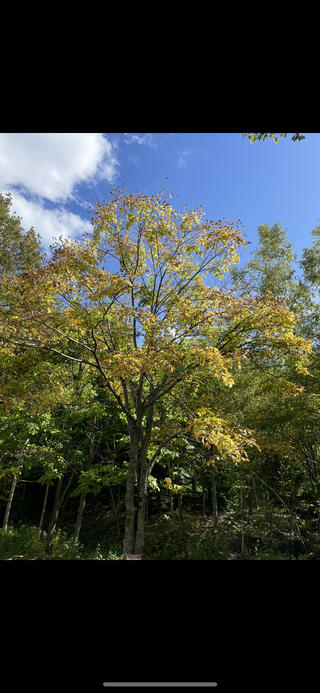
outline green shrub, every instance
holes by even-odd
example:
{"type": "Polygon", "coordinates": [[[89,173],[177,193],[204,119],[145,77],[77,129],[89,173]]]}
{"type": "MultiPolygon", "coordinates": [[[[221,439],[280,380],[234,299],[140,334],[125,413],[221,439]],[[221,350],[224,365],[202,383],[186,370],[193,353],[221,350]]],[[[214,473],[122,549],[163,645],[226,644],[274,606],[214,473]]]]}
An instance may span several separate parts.
{"type": "Polygon", "coordinates": [[[182,560],[187,558],[185,542],[185,533],[186,527],[184,522],[183,529],[179,524],[178,518],[165,515],[154,521],[147,526],[145,534],[145,541],[144,558],[147,560],[182,560]]]}
{"type": "Polygon", "coordinates": [[[229,558],[230,552],[227,539],[218,526],[214,533],[211,528],[201,533],[196,532],[194,536],[189,539],[188,546],[188,556],[189,560],[226,560],[229,558]]]}
{"type": "Polygon", "coordinates": [[[56,560],[79,560],[83,559],[84,549],[83,544],[74,544],[71,536],[64,532],[59,529],[56,534],[53,541],[53,549],[51,559],[56,560]]]}
{"type": "MultiPolygon", "coordinates": [[[[281,553],[271,548],[270,550],[267,549],[260,551],[254,559],[255,560],[290,560],[290,554],[288,553],[281,553]]],[[[294,556],[292,560],[296,560],[294,556]]]]}
{"type": "Polygon", "coordinates": [[[182,522],[176,514],[172,516],[165,515],[151,524],[147,526],[145,536],[145,549],[144,558],[147,560],[224,560],[228,558],[229,549],[227,541],[223,533],[218,530],[214,533],[212,529],[204,530],[202,521],[197,515],[185,516],[182,522]]]}
{"type": "Polygon", "coordinates": [[[0,560],[7,559],[17,556],[28,559],[35,558],[46,558],[44,544],[37,539],[38,531],[38,527],[27,525],[21,525],[17,528],[9,527],[7,533],[5,533],[0,529],[0,560]]]}

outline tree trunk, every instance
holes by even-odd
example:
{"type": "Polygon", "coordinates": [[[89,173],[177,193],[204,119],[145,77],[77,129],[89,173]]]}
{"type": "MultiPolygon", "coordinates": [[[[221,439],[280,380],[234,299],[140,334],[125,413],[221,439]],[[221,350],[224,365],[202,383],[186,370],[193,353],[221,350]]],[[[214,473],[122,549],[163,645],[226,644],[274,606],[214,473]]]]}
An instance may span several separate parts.
{"type": "Polygon", "coordinates": [[[18,470],[15,474],[12,482],[8,501],[6,507],[3,525],[3,532],[7,534],[8,528],[8,523],[14,495],[17,483],[18,476],[21,472],[23,464],[23,460],[25,448],[29,441],[29,439],[27,439],[24,444],[22,448],[19,456],[18,465],[18,470]]]}
{"type": "Polygon", "coordinates": [[[45,551],[50,555],[52,554],[53,544],[53,540],[56,528],[60,510],[61,506],[61,497],[62,483],[62,479],[58,479],[56,489],[55,499],[50,522],[47,534],[46,544],[45,551]]]}
{"type": "Polygon", "coordinates": [[[109,487],[110,495],[114,512],[115,519],[117,530],[117,535],[119,539],[120,537],[120,528],[118,516],[118,512],[113,493],[111,483],[109,483],[109,487]]]}
{"type": "Polygon", "coordinates": [[[144,545],[144,536],[147,507],[147,487],[148,469],[147,460],[138,453],[136,464],[130,463],[127,477],[126,496],[126,520],[124,546],[124,554],[142,554],[144,545]],[[136,493],[136,480],[137,482],[137,496],[136,493]]]}
{"type": "MultiPolygon", "coordinates": [[[[87,494],[83,493],[80,495],[77,516],[72,539],[73,544],[77,545],[79,541],[79,537],[82,525],[84,512],[86,505],[86,500],[87,494]]],[[[93,420],[93,434],[86,432],[86,434],[90,441],[89,458],[89,469],[92,465],[101,439],[101,433],[98,437],[95,428],[96,430],[96,415],[93,420]]],[[[61,514],[61,521],[62,519],[63,511],[61,514]]],[[[65,491],[64,494],[65,497],[65,491]]]]}
{"type": "Polygon", "coordinates": [[[125,555],[134,553],[139,554],[143,553],[147,497],[147,483],[148,471],[146,461],[137,455],[137,461],[135,465],[131,460],[128,472],[126,490],[126,513],[125,528],[124,551],[125,555]],[[136,508],[136,493],[135,493],[136,480],[138,481],[137,502],[136,508]]]}
{"type": "Polygon", "coordinates": [[[48,496],[49,485],[47,483],[42,509],[38,531],[38,540],[40,541],[42,538],[42,530],[44,519],[46,508],[48,496]]]}
{"type": "Polygon", "coordinates": [[[182,536],[184,527],[183,524],[183,500],[182,495],[180,492],[178,495],[178,508],[179,528],[179,532],[180,536],[182,536]]]}
{"type": "Polygon", "coordinates": [[[258,506],[258,498],[257,496],[255,479],[253,476],[252,483],[252,490],[254,507],[256,510],[258,506]]]}
{"type": "Polygon", "coordinates": [[[82,493],[80,496],[78,509],[76,521],[73,536],[73,543],[77,545],[79,541],[79,537],[83,519],[84,511],[86,504],[86,494],[82,493]]]}
{"type": "MultiPolygon", "coordinates": [[[[137,412],[137,419],[134,426],[128,418],[128,427],[130,434],[131,443],[130,448],[130,460],[127,478],[126,493],[126,514],[125,527],[124,554],[130,554],[134,553],[143,554],[147,493],[147,479],[151,469],[148,465],[148,460],[147,455],[150,442],[153,422],[153,414],[154,404],[148,408],[146,419],[145,433],[143,430],[143,415],[139,409],[137,412]],[[137,483],[137,508],[135,489],[137,483]]],[[[154,389],[151,385],[151,391],[154,389]]]]}
{"type": "Polygon", "coordinates": [[[140,475],[138,491],[138,503],[137,524],[135,544],[135,554],[142,554],[144,546],[144,534],[146,518],[147,504],[147,480],[148,474],[147,463],[146,459],[142,459],[140,467],[140,475]]]}
{"type": "Polygon", "coordinates": [[[54,504],[52,512],[50,524],[48,530],[46,545],[45,549],[48,554],[52,554],[54,534],[56,529],[61,508],[66,498],[67,492],[74,477],[75,473],[72,472],[62,494],[63,482],[63,478],[58,479],[55,498],[54,504]]]}
{"type": "Polygon", "coordinates": [[[212,502],[212,514],[214,522],[214,528],[215,528],[218,522],[218,517],[217,498],[216,477],[216,471],[214,467],[213,466],[211,473],[211,480],[212,502]]]}
{"type": "Polygon", "coordinates": [[[272,509],[270,501],[270,495],[268,489],[266,489],[265,496],[265,514],[266,530],[266,534],[270,539],[271,541],[272,535],[272,519],[273,521],[272,514],[272,509]]]}
{"type": "Polygon", "coordinates": [[[131,554],[134,552],[135,538],[135,522],[136,514],[135,495],[136,473],[138,461],[138,440],[136,439],[131,441],[130,458],[126,483],[125,508],[125,529],[124,546],[123,548],[124,554],[131,554]]]}
{"type": "Polygon", "coordinates": [[[207,492],[203,491],[202,496],[202,513],[205,518],[206,516],[206,493],[207,492]]]}
{"type": "Polygon", "coordinates": [[[173,517],[174,512],[174,508],[173,493],[172,489],[169,490],[169,494],[170,512],[171,516],[173,517]]]}
{"type": "Polygon", "coordinates": [[[251,517],[253,513],[253,509],[257,510],[257,498],[256,494],[255,481],[253,477],[251,481],[251,486],[248,495],[248,513],[251,517]]]}
{"type": "Polygon", "coordinates": [[[3,525],[3,532],[7,534],[8,528],[8,524],[11,507],[14,494],[17,483],[17,475],[15,475],[12,482],[10,490],[9,498],[7,503],[5,513],[3,525]]]}
{"type": "Polygon", "coordinates": [[[241,524],[241,547],[240,558],[245,560],[246,556],[246,545],[245,541],[244,520],[244,501],[243,484],[243,480],[242,469],[240,469],[240,481],[241,485],[240,492],[240,502],[241,524]]]}

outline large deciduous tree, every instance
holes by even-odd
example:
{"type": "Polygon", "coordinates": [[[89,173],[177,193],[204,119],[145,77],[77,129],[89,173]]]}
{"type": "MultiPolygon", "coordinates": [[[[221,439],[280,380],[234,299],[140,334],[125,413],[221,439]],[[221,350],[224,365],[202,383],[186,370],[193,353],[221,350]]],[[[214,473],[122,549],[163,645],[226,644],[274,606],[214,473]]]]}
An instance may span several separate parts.
{"type": "Polygon", "coordinates": [[[202,209],[177,211],[162,195],[148,196],[115,189],[109,202],[98,203],[92,220],[93,230],[80,242],[62,241],[54,248],[52,258],[36,271],[29,269],[18,275],[3,271],[2,278],[5,301],[1,308],[0,341],[5,351],[16,348],[48,351],[62,358],[96,370],[126,418],[130,447],[126,487],[126,515],[124,549],[125,554],[143,552],[147,486],[148,477],[163,448],[173,440],[191,431],[199,440],[236,460],[244,459],[246,446],[254,444],[250,432],[226,420],[202,399],[192,410],[189,421],[167,419],[160,405],[170,393],[177,397],[196,388],[199,376],[218,380],[228,388],[234,383],[232,372],[253,349],[267,359],[281,363],[289,359],[300,368],[305,368],[309,345],[303,338],[294,336],[294,315],[284,306],[268,297],[251,296],[243,291],[222,290],[218,283],[239,259],[237,250],[245,244],[238,225],[222,220],[213,221],[205,218],[202,209]]]}

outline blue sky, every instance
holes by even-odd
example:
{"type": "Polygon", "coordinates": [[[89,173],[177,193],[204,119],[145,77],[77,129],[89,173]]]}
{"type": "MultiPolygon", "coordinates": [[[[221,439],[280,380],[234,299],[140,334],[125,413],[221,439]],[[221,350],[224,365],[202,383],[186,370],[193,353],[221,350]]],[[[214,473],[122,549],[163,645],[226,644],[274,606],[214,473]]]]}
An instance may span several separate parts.
{"type": "Polygon", "coordinates": [[[0,192],[11,191],[13,198],[13,206],[27,229],[32,224],[43,238],[43,244],[47,249],[53,235],[76,237],[88,226],[90,216],[88,205],[107,198],[112,187],[123,183],[133,192],[155,193],[165,188],[178,197],[172,200],[179,210],[185,203],[190,209],[201,204],[209,220],[225,217],[228,221],[241,220],[246,238],[253,244],[241,252],[242,262],[246,261],[257,243],[257,228],[259,224],[281,222],[298,255],[311,241],[310,234],[320,217],[320,133],[306,133],[306,140],[295,142],[280,138],[278,145],[273,141],[251,143],[239,133],[70,133],[2,133],[0,137],[0,192]]]}

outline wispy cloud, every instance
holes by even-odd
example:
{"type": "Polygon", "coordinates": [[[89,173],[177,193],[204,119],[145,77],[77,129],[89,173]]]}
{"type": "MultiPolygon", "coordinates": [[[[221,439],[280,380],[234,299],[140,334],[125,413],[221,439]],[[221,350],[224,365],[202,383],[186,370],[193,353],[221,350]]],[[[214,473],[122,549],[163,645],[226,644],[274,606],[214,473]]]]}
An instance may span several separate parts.
{"type": "Polygon", "coordinates": [[[147,133],[143,135],[139,135],[131,133],[123,133],[125,137],[124,142],[127,144],[137,144],[147,146],[155,149],[160,145],[154,141],[152,133],[147,133]]]}
{"type": "Polygon", "coordinates": [[[178,168],[187,168],[188,166],[188,162],[187,160],[190,155],[190,152],[186,150],[185,150],[181,152],[180,151],[177,164],[178,168]]]}
{"type": "Polygon", "coordinates": [[[135,165],[138,165],[139,161],[139,157],[137,156],[128,156],[128,161],[129,161],[135,165]]]}

